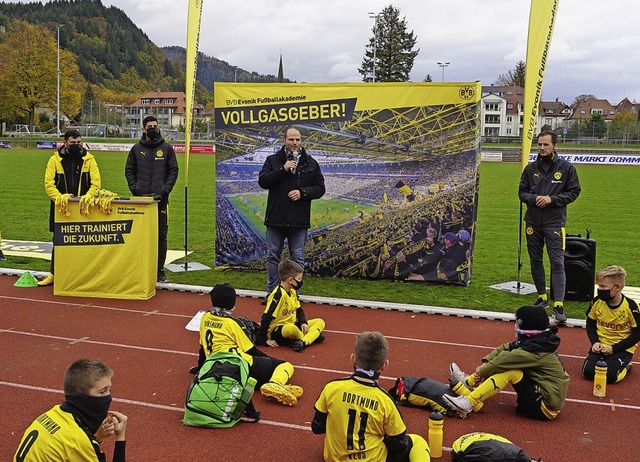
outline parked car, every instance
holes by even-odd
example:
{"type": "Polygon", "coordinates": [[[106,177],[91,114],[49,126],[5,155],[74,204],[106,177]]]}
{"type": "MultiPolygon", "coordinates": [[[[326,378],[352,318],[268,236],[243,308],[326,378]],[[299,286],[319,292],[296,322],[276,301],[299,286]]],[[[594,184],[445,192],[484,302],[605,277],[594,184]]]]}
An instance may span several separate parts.
{"type": "Polygon", "coordinates": [[[120,137],[121,135],[120,127],[115,125],[97,124],[91,133],[91,136],[96,137],[120,137]]]}

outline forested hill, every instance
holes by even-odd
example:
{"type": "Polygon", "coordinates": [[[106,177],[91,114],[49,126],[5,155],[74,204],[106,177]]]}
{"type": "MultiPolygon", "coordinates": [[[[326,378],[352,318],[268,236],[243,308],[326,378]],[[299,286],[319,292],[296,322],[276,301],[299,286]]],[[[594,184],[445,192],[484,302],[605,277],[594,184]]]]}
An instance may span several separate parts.
{"type": "Polygon", "coordinates": [[[33,24],[43,26],[56,33],[57,25],[60,24],[60,47],[75,53],[81,74],[88,82],[118,91],[147,91],[150,83],[168,90],[178,90],[184,87],[184,78],[180,66],[165,58],[161,51],[127,16],[123,11],[115,7],[106,7],[98,0],[58,0],[46,3],[0,3],[0,24],[8,26],[11,20],[20,19],[33,24]]]}
{"type": "MultiPolygon", "coordinates": [[[[215,81],[222,82],[277,82],[277,76],[270,74],[264,75],[256,72],[252,72],[239,68],[217,58],[208,56],[200,52],[198,56],[197,79],[207,90],[211,91],[215,81]]],[[[183,69],[185,68],[186,52],[185,47],[175,46],[163,47],[162,50],[167,58],[180,64],[183,69]]],[[[287,78],[283,82],[290,82],[287,78]]]]}
{"type": "MultiPolygon", "coordinates": [[[[60,25],[60,48],[74,53],[81,74],[88,83],[123,93],[138,93],[156,89],[167,91],[184,91],[185,80],[184,75],[185,50],[180,47],[167,47],[164,51],[156,46],[143,31],[138,28],[121,9],[113,6],[105,7],[100,0],[55,0],[48,2],[16,3],[0,2],[0,25],[9,28],[12,20],[22,20],[48,29],[57,35],[57,25],[60,25]]],[[[239,81],[258,82],[275,81],[276,77],[271,75],[263,76],[256,73],[238,69],[226,62],[200,54],[198,73],[198,81],[203,85],[196,90],[196,99],[201,100],[210,98],[202,92],[212,93],[213,81],[239,81]]]]}

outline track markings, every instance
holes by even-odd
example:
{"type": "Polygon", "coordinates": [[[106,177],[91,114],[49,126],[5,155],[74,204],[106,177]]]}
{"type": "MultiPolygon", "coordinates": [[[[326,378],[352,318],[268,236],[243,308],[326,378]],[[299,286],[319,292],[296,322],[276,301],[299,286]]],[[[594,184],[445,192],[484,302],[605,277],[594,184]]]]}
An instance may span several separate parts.
{"type": "MultiPolygon", "coordinates": [[[[138,350],[190,356],[196,357],[198,353],[176,350],[164,349],[109,342],[105,342],[93,340],[89,340],[88,337],[83,337],[85,343],[138,350]]],[[[73,342],[77,340],[72,338],[20,331],[11,328],[7,329],[0,329],[0,334],[8,334],[23,335],[42,338],[73,342]]],[[[324,372],[342,376],[348,375],[352,372],[310,366],[298,365],[294,364],[294,368],[316,372],[324,372]]],[[[613,402],[609,403],[605,402],[570,398],[565,401],[570,402],[600,406],[611,406],[615,410],[613,402]]],[[[617,404],[617,408],[622,408],[636,410],[640,410],[640,406],[633,405],[617,404]]],[[[390,338],[413,341],[431,342],[425,340],[391,336],[390,338]]],[[[432,342],[447,345],[471,346],[447,342],[432,342]]],[[[341,334],[355,335],[351,332],[339,331],[330,331],[325,331],[341,334]]],[[[515,392],[503,390],[499,393],[509,395],[515,395],[515,392]]],[[[381,376],[382,379],[395,381],[397,377],[381,376]]],[[[487,347],[474,346],[478,348],[489,348],[487,347]]]]}

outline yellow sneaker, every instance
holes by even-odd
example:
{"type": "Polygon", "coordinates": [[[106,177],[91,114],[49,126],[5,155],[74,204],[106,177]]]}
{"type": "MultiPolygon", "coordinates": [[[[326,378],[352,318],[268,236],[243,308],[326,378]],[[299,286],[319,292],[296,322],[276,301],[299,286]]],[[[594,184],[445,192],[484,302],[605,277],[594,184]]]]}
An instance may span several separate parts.
{"type": "Polygon", "coordinates": [[[291,406],[295,405],[297,403],[297,399],[291,392],[287,390],[284,386],[274,382],[268,382],[261,386],[260,391],[263,396],[276,399],[279,402],[284,405],[291,406]]]}
{"type": "Polygon", "coordinates": [[[38,286],[48,286],[53,284],[54,280],[54,275],[50,273],[47,277],[42,280],[38,282],[38,286]]]}
{"type": "Polygon", "coordinates": [[[295,385],[288,384],[284,385],[284,388],[292,394],[296,399],[300,398],[303,394],[303,388],[299,386],[295,385]]]}

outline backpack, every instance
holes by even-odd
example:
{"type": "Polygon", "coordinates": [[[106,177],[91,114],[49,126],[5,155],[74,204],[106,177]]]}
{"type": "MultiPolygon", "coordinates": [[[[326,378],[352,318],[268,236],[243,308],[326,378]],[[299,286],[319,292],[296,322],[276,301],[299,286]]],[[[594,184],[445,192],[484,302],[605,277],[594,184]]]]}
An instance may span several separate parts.
{"type": "Polygon", "coordinates": [[[213,352],[206,360],[192,381],[186,395],[185,406],[184,425],[211,428],[225,428],[232,427],[245,415],[249,417],[249,421],[257,422],[260,418],[251,401],[256,380],[249,376],[249,363],[239,355],[229,352],[213,352]]]}
{"type": "Polygon", "coordinates": [[[452,462],[532,462],[533,459],[520,448],[504,437],[488,433],[480,432],[476,432],[460,436],[452,445],[451,458],[452,462]]]}
{"type": "Polygon", "coordinates": [[[260,326],[259,324],[247,318],[238,316],[233,318],[240,326],[250,340],[255,346],[257,338],[257,333],[260,326]]]}
{"type": "Polygon", "coordinates": [[[394,400],[401,405],[417,407],[440,412],[444,415],[452,416],[457,414],[442,397],[443,395],[458,396],[450,389],[449,385],[431,379],[427,377],[414,377],[404,376],[396,379],[395,385],[388,391],[394,400]]]}

